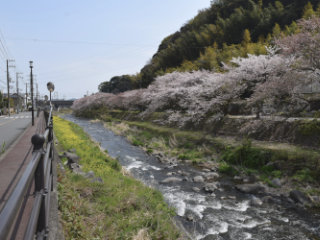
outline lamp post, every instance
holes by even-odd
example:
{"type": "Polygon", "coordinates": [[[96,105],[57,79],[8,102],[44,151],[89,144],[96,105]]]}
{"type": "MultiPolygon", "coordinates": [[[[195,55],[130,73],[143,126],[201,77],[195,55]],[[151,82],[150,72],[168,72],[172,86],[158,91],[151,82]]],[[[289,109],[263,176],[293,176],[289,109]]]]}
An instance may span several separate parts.
{"type": "Polygon", "coordinates": [[[52,82],[48,82],[47,84],[47,88],[50,93],[50,106],[52,106],[51,101],[51,94],[54,90],[55,87],[53,83],[52,82]]]}
{"type": "Polygon", "coordinates": [[[32,112],[32,126],[34,126],[34,109],[33,94],[33,71],[32,73],[33,65],[33,61],[31,61],[29,62],[30,66],[30,78],[31,92],[31,96],[32,112]]]}

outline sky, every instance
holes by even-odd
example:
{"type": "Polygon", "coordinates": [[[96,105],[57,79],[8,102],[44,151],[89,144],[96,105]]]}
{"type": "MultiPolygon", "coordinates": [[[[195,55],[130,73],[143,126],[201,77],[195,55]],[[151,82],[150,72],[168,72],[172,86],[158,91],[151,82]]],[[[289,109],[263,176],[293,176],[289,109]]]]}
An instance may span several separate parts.
{"type": "Polygon", "coordinates": [[[41,95],[47,94],[46,83],[50,81],[55,84],[55,97],[68,99],[73,98],[79,98],[88,93],[90,94],[98,91],[98,85],[116,75],[131,74],[137,73],[151,58],[164,38],[178,30],[201,10],[210,6],[210,0],[92,0],[11,0],[2,2],[0,10],[0,90],[7,91],[6,84],[6,61],[7,57],[16,61],[9,64],[17,67],[10,69],[10,76],[13,80],[11,84],[13,93],[16,87],[16,72],[22,72],[23,79],[19,79],[19,90],[25,92],[25,83],[29,81],[30,72],[29,61],[33,61],[35,78],[41,95]]]}

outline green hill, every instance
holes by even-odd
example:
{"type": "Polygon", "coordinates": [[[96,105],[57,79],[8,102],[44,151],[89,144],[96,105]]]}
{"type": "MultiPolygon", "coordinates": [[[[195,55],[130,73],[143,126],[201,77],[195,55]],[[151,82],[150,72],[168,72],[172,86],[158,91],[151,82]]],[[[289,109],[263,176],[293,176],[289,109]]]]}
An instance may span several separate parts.
{"type": "Polygon", "coordinates": [[[145,65],[137,75],[126,75],[113,77],[110,81],[104,82],[99,85],[99,91],[106,92],[116,93],[139,88],[145,88],[154,80],[156,76],[175,71],[189,71],[202,69],[222,71],[221,67],[223,62],[228,63],[232,57],[240,56],[245,57],[248,53],[257,55],[266,53],[264,46],[272,43],[272,39],[284,34],[287,35],[294,33],[297,29],[295,21],[308,14],[313,11],[319,12],[319,6],[320,0],[281,0],[277,1],[271,0],[218,0],[212,2],[210,7],[201,11],[178,31],[163,39],[156,52],[149,63],[145,65]]]}

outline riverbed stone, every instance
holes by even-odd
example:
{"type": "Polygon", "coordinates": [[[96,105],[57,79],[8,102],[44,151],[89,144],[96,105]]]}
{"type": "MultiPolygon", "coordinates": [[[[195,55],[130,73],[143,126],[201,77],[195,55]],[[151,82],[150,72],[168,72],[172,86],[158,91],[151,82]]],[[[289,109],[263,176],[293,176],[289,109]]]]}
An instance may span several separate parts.
{"type": "Polygon", "coordinates": [[[290,198],[291,198],[297,203],[299,203],[305,206],[311,203],[311,202],[310,198],[307,195],[302,192],[298,190],[291,190],[289,194],[290,198]]]}
{"type": "Polygon", "coordinates": [[[204,161],[204,162],[199,163],[199,167],[202,167],[204,169],[212,169],[210,168],[214,167],[213,163],[208,161],[204,161]]]}
{"type": "Polygon", "coordinates": [[[260,206],[264,203],[263,202],[261,199],[254,196],[253,195],[250,201],[250,205],[255,206],[260,206]]]}
{"type": "Polygon", "coordinates": [[[192,182],[192,179],[188,177],[183,177],[183,181],[192,182]]]}
{"type": "Polygon", "coordinates": [[[73,163],[70,165],[70,169],[71,169],[73,173],[83,176],[85,176],[85,174],[81,169],[80,165],[76,164],[78,163],[73,163]]]}
{"type": "Polygon", "coordinates": [[[94,178],[90,181],[93,183],[103,183],[103,181],[101,177],[96,177],[98,178],[94,178]]]}
{"type": "Polygon", "coordinates": [[[190,221],[194,221],[194,216],[192,214],[188,214],[186,217],[187,220],[190,221]]]}
{"type": "Polygon", "coordinates": [[[68,166],[69,166],[73,163],[77,163],[78,165],[79,161],[79,157],[78,155],[74,153],[66,152],[65,155],[66,159],[67,157],[68,162],[68,166]]]}
{"type": "Polygon", "coordinates": [[[200,192],[202,190],[198,189],[200,188],[194,187],[191,189],[195,192],[200,192]]]}
{"type": "Polygon", "coordinates": [[[314,206],[316,207],[320,206],[320,196],[311,196],[311,200],[314,206]]]}
{"type": "Polygon", "coordinates": [[[244,183],[253,183],[257,181],[259,179],[254,175],[251,175],[244,177],[243,180],[244,183]]]}
{"type": "Polygon", "coordinates": [[[95,176],[94,172],[92,171],[90,171],[86,173],[85,177],[88,178],[94,178],[95,176]]]}
{"type": "Polygon", "coordinates": [[[76,153],[76,149],[74,148],[73,148],[68,151],[71,153],[76,153]]]}
{"type": "Polygon", "coordinates": [[[185,171],[180,171],[180,173],[182,176],[186,176],[186,177],[190,176],[190,173],[189,173],[185,171]]]}
{"type": "Polygon", "coordinates": [[[155,157],[159,160],[163,159],[164,157],[163,153],[159,152],[160,153],[154,153],[153,156],[155,157]]]}
{"type": "Polygon", "coordinates": [[[220,184],[216,183],[207,183],[203,188],[206,192],[211,193],[218,189],[218,185],[220,184]]]}
{"type": "Polygon", "coordinates": [[[278,178],[274,178],[271,182],[272,185],[276,187],[281,187],[282,185],[281,180],[278,178]]]}
{"type": "Polygon", "coordinates": [[[242,179],[242,177],[240,176],[234,176],[233,180],[234,179],[236,181],[241,181],[242,179]]]}
{"type": "Polygon", "coordinates": [[[166,166],[164,167],[167,169],[172,169],[178,166],[178,164],[174,162],[170,162],[172,161],[168,162],[165,162],[166,166]]]}
{"type": "Polygon", "coordinates": [[[236,189],[241,192],[251,194],[256,194],[260,192],[264,192],[265,190],[265,186],[261,185],[263,184],[257,183],[254,183],[250,184],[240,184],[235,186],[236,189]]]}
{"type": "Polygon", "coordinates": [[[266,196],[262,198],[262,202],[267,203],[269,203],[270,204],[275,202],[274,198],[271,196],[266,196]]]}
{"type": "Polygon", "coordinates": [[[180,182],[183,180],[181,178],[173,177],[167,177],[169,178],[166,178],[160,182],[164,184],[173,183],[180,182]]]}
{"type": "Polygon", "coordinates": [[[194,182],[197,183],[203,183],[204,181],[204,180],[203,176],[202,176],[198,175],[200,176],[195,176],[193,179],[194,182]]]}
{"type": "Polygon", "coordinates": [[[214,172],[210,172],[210,173],[205,174],[205,179],[208,181],[216,180],[220,177],[218,173],[214,172]]]}

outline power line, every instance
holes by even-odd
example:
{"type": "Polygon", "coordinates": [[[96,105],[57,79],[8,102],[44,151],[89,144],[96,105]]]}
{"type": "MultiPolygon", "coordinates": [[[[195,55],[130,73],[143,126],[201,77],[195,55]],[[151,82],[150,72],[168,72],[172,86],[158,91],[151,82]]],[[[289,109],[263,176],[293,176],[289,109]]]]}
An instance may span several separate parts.
{"type": "MultiPolygon", "coordinates": [[[[1,49],[0,47],[0,50],[2,54],[5,58],[9,58],[9,56],[7,52],[6,48],[4,44],[4,40],[3,42],[2,38],[0,34],[0,43],[2,47],[1,49]]],[[[0,33],[1,35],[1,31],[0,33]]]]}
{"type": "Polygon", "coordinates": [[[0,57],[1,57],[4,62],[7,58],[3,52],[3,50],[2,52],[0,47],[0,54],[1,52],[0,57]]]}
{"type": "Polygon", "coordinates": [[[4,50],[5,50],[7,58],[13,57],[8,47],[7,46],[5,38],[1,30],[0,31],[0,35],[3,40],[2,42],[0,38],[1,45],[2,45],[4,50]]]}
{"type": "Polygon", "coordinates": [[[102,45],[121,46],[131,46],[146,47],[146,46],[150,47],[154,47],[156,45],[148,44],[138,44],[126,43],[120,44],[122,43],[101,42],[90,41],[80,40],[52,40],[46,39],[28,38],[10,38],[10,40],[24,41],[41,42],[53,43],[70,44],[81,44],[98,45],[102,45]]]}

